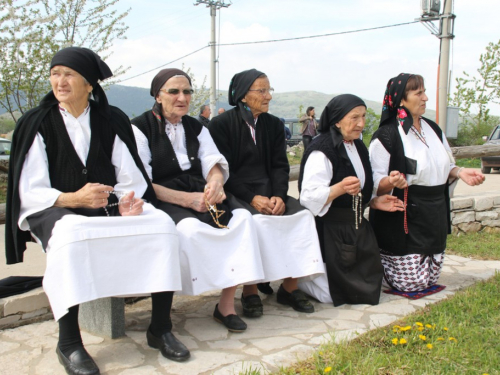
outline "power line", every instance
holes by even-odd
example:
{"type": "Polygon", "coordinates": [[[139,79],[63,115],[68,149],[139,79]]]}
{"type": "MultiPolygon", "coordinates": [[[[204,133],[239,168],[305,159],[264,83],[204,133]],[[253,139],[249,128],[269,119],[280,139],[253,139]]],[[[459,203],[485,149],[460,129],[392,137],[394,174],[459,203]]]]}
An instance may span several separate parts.
{"type": "MultiPolygon", "coordinates": [[[[410,21],[410,22],[388,25],[376,27],[347,31],[332,33],[308,36],[290,38],[261,41],[246,42],[228,43],[216,44],[216,46],[227,46],[240,45],[257,44],[290,41],[295,40],[308,39],[331,36],[346,34],[356,33],[375,30],[402,26],[417,23],[420,21],[410,21]]],[[[128,78],[121,80],[117,81],[116,84],[121,83],[148,73],[192,55],[204,49],[210,47],[207,45],[187,54],[176,59],[144,72],[128,78]]]]}
{"type": "Polygon", "coordinates": [[[330,36],[355,33],[376,30],[380,29],[396,27],[410,24],[419,23],[419,21],[411,21],[408,22],[390,25],[376,27],[347,31],[332,33],[323,34],[308,36],[289,38],[269,40],[262,41],[244,42],[217,44],[220,46],[246,45],[250,44],[254,44],[267,43],[288,41],[305,39],[309,39],[330,36]]]}
{"type": "Polygon", "coordinates": [[[153,71],[158,69],[187,57],[196,53],[206,48],[208,48],[208,46],[204,46],[192,52],[178,58],[154,68],[144,72],[128,78],[115,82],[115,84],[118,84],[129,80],[135,78],[153,71]]]}

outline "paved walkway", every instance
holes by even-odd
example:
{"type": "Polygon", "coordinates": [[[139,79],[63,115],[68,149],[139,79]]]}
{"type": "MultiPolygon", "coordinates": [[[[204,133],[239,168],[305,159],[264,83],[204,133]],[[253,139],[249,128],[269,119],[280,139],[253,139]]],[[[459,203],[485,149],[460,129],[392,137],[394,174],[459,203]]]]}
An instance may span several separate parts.
{"type": "MultiPolygon", "coordinates": [[[[218,296],[217,292],[195,297],[175,296],[173,312],[174,332],[191,350],[192,358],[184,363],[177,363],[164,359],[158,351],[147,347],[145,333],[149,322],[151,306],[149,298],[126,308],[127,331],[125,337],[116,340],[106,339],[83,332],[83,338],[87,349],[97,362],[103,374],[113,375],[196,374],[235,374],[248,369],[276,370],[310,355],[314,349],[327,340],[353,337],[375,327],[387,325],[421,308],[427,304],[436,302],[476,282],[493,276],[496,270],[500,270],[500,261],[478,261],[455,256],[447,256],[440,283],[448,286],[443,292],[415,301],[382,293],[379,306],[361,305],[336,307],[315,302],[316,313],[302,314],[278,304],[274,296],[263,296],[265,316],[255,319],[245,319],[249,329],[242,334],[230,333],[211,318],[218,296]]],[[[0,374],[58,375],[65,372],[56,359],[55,348],[57,341],[57,324],[51,320],[12,329],[0,330],[0,374]]],[[[12,275],[42,275],[45,263],[45,256],[36,245],[30,245],[24,264],[6,266],[0,256],[0,278],[12,275]]],[[[489,189],[498,193],[500,175],[489,180],[497,180],[489,189]]],[[[237,312],[241,314],[241,304],[236,300],[237,312]]],[[[272,285],[277,290],[278,282],[272,285]]],[[[0,249],[3,253],[3,242],[0,249]]]]}
{"type": "MultiPolygon", "coordinates": [[[[415,301],[382,293],[380,304],[376,306],[364,305],[334,307],[330,305],[315,303],[316,312],[312,314],[302,314],[278,304],[273,296],[263,297],[265,316],[255,319],[246,319],[249,329],[242,334],[230,333],[211,318],[218,297],[217,293],[196,297],[175,297],[172,317],[176,334],[191,350],[192,358],[184,363],[177,363],[164,359],[158,351],[150,348],[146,344],[145,333],[149,320],[151,307],[149,298],[126,308],[127,329],[126,337],[111,340],[83,333],[83,338],[87,349],[97,362],[103,374],[115,375],[168,374],[236,374],[245,369],[255,369],[276,370],[310,354],[317,346],[334,336],[338,339],[356,336],[376,327],[387,325],[421,308],[427,304],[436,302],[480,280],[490,278],[500,267],[500,261],[477,261],[455,256],[447,256],[440,283],[448,286],[443,292],[415,301]]],[[[62,367],[58,364],[55,349],[57,342],[57,325],[53,320],[0,331],[0,374],[16,374],[53,375],[64,374],[62,367]]],[[[236,302],[237,309],[241,314],[241,304],[236,302]]],[[[273,286],[276,291],[279,284],[274,282],[273,286]]]]}

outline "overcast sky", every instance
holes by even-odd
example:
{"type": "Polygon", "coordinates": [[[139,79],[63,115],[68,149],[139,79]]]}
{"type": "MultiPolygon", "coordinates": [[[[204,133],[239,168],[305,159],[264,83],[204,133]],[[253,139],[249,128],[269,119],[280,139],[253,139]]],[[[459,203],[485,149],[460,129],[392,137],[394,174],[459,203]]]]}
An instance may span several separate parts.
{"type": "MultiPolygon", "coordinates": [[[[227,90],[231,77],[236,73],[253,67],[266,73],[276,92],[312,90],[329,94],[352,93],[367,99],[381,102],[388,79],[402,72],[421,74],[425,77],[430,108],[436,109],[437,68],[439,53],[439,40],[420,23],[403,26],[336,36],[272,43],[237,46],[221,46],[219,50],[219,89],[227,90]]],[[[288,38],[356,30],[413,21],[420,16],[420,0],[233,0],[232,5],[217,12],[217,31],[220,36],[219,43],[228,43],[288,38]]],[[[152,79],[160,68],[136,78],[127,79],[164,64],[208,45],[210,38],[210,22],[209,9],[204,5],[193,6],[194,0],[120,0],[120,9],[133,8],[125,21],[129,26],[127,40],[115,42],[114,53],[107,62],[113,68],[120,64],[132,67],[122,78],[127,86],[149,87],[152,79]]],[[[500,37],[498,18],[500,14],[500,0],[454,0],[455,27],[450,59],[453,81],[465,71],[474,75],[479,67],[479,57],[489,42],[497,42],[500,37]]],[[[198,82],[209,76],[210,49],[206,48],[166,67],[190,67],[198,82]]],[[[491,111],[500,116],[500,107],[494,106],[491,111]]],[[[307,105],[307,97],[302,103],[296,103],[307,105]]]]}

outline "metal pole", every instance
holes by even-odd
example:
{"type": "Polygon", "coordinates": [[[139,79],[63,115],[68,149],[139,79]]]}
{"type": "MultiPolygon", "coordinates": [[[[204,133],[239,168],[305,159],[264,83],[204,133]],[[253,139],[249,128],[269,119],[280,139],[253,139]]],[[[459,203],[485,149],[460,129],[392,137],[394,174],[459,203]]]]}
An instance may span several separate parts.
{"type": "Polygon", "coordinates": [[[441,33],[440,37],[441,41],[440,59],[439,72],[438,95],[438,116],[437,121],[440,127],[446,135],[447,108],[448,104],[448,87],[449,83],[448,79],[449,75],[449,63],[450,41],[453,37],[451,28],[452,22],[451,15],[453,0],[445,0],[445,3],[443,11],[443,17],[441,20],[441,33]]]}
{"type": "Polygon", "coordinates": [[[210,118],[216,115],[216,62],[217,64],[216,57],[216,4],[210,4],[211,28],[211,36],[210,47],[211,51],[210,66],[210,104],[211,114],[210,118]]]}

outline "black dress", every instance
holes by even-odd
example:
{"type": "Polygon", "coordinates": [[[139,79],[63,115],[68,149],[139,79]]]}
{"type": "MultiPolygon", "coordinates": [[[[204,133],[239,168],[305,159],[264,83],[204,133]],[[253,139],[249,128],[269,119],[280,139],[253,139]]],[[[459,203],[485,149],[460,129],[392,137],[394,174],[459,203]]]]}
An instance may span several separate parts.
{"type": "MultiPolygon", "coordinates": [[[[316,217],[316,223],[323,259],[327,269],[329,291],[333,302],[335,306],[346,304],[367,304],[376,305],[379,301],[383,272],[378,245],[372,229],[367,220],[363,218],[356,229],[356,215],[352,207],[352,199],[350,195],[344,194],[333,201],[326,215],[316,217]]],[[[315,138],[305,153],[302,161],[298,187],[301,191],[304,168],[310,154],[314,151],[323,152],[333,165],[333,176],[330,186],[339,182],[348,176],[357,176],[343,144],[342,136],[335,131],[324,133],[315,138]]],[[[356,139],[354,143],[363,165],[366,178],[362,191],[362,204],[366,205],[370,200],[373,187],[372,174],[367,150],[362,141],[356,139]]]]}

